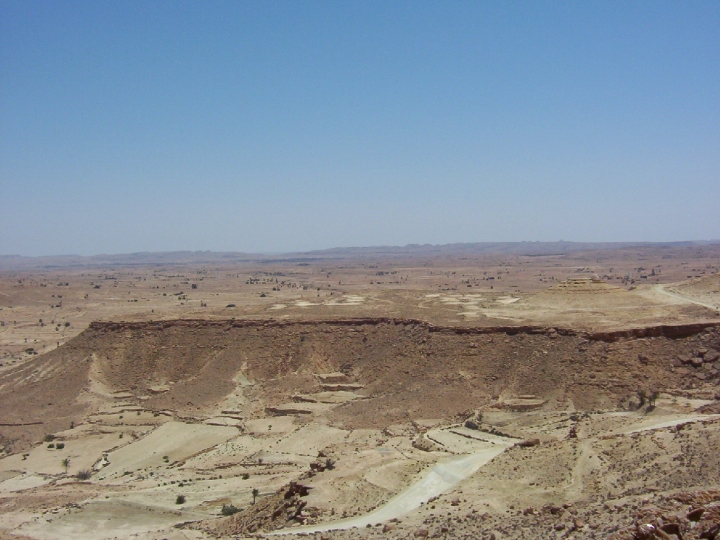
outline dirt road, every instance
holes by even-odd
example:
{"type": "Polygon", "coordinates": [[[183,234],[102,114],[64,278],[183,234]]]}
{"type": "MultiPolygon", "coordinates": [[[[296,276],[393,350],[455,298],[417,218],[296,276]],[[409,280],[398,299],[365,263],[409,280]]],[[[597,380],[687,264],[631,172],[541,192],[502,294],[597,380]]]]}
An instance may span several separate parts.
{"type": "Polygon", "coordinates": [[[364,527],[369,524],[373,525],[387,521],[404,515],[419,507],[430,499],[447,491],[472,475],[483,466],[510,446],[512,442],[505,444],[488,444],[486,448],[472,454],[458,457],[438,463],[431,468],[430,472],[414,484],[379,508],[367,514],[353,518],[320,524],[276,531],[267,534],[273,535],[322,532],[332,530],[341,530],[364,527]]]}
{"type": "Polygon", "coordinates": [[[668,291],[663,284],[658,284],[653,286],[654,290],[659,293],[685,302],[691,303],[702,306],[715,311],[719,310],[720,306],[702,302],[680,294],[675,292],[668,291]]]}
{"type": "MultiPolygon", "coordinates": [[[[516,440],[508,439],[506,444],[491,444],[471,454],[464,455],[438,463],[432,467],[429,473],[381,507],[365,515],[337,521],[274,531],[267,536],[303,533],[311,533],[358,528],[385,522],[403,516],[416,509],[429,500],[449,490],[476,472],[482,467],[513,444],[516,440]]],[[[670,418],[664,417],[649,419],[646,424],[623,430],[621,434],[630,434],[705,419],[715,418],[719,415],[699,415],[689,416],[675,415],[670,418]]],[[[582,477],[588,467],[591,455],[588,440],[581,443],[581,454],[573,471],[571,490],[579,494],[582,490],[582,477]]]]}

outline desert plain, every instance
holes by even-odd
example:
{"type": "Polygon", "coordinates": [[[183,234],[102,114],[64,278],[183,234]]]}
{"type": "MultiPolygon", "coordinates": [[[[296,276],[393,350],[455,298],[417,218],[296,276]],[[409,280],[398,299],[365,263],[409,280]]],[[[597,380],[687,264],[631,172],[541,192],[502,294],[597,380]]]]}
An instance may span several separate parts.
{"type": "Polygon", "coordinates": [[[0,539],[63,539],[358,538],[582,539],[720,538],[720,243],[624,244],[578,244],[561,242],[346,249],[273,256],[195,252],[85,257],[0,257],[0,539]]]}

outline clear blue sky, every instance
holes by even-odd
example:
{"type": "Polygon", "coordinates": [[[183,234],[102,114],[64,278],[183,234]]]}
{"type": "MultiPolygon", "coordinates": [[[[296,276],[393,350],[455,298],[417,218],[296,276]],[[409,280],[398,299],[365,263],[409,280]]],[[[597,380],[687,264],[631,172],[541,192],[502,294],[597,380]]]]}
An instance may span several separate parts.
{"type": "Polygon", "coordinates": [[[713,1],[552,2],[370,1],[91,1],[87,2],[0,0],[0,254],[85,254],[180,250],[275,252],[349,246],[524,240],[649,241],[720,238],[720,3],[713,1]]]}

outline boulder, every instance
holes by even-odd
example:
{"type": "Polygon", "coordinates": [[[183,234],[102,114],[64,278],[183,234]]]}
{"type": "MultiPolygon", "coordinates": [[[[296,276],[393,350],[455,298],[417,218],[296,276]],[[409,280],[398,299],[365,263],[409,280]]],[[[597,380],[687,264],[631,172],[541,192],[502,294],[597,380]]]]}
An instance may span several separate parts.
{"type": "Polygon", "coordinates": [[[720,523],[716,523],[711,525],[707,528],[700,534],[699,538],[704,539],[711,540],[715,540],[720,537],[720,523]]]}
{"type": "Polygon", "coordinates": [[[515,446],[520,447],[531,447],[536,446],[540,444],[540,440],[538,439],[526,439],[515,444],[515,446]]]}
{"type": "Polygon", "coordinates": [[[694,357],[690,360],[690,364],[694,367],[697,368],[702,366],[704,362],[702,358],[698,357],[694,357]]]}
{"type": "Polygon", "coordinates": [[[656,538],[656,527],[651,524],[642,524],[637,527],[637,529],[634,537],[638,540],[651,540],[656,538]]]}

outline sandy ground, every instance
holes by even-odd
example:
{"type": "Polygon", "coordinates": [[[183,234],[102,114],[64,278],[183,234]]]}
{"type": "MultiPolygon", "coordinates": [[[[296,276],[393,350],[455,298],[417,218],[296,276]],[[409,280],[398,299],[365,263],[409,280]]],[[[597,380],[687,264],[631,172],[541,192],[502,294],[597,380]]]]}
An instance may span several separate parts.
{"type": "Polygon", "coordinates": [[[532,257],[514,255],[393,260],[334,260],[201,266],[123,267],[0,271],[0,450],[0,538],[212,538],[222,525],[239,537],[269,529],[247,530],[260,501],[274,501],[292,481],[310,488],[300,515],[273,523],[274,534],[304,533],[318,538],[437,537],[552,538],[603,538],[633,523],[633,512],[654,497],[669,497],[679,491],[718,488],[715,449],[720,442],[718,336],[712,329],[718,318],[717,252],[679,249],[656,252],[639,250],[532,257]],[[683,337],[633,335],[608,342],[583,334],[667,325],[700,325],[683,337]],[[320,322],[359,317],[425,321],[443,330],[431,331],[417,323],[384,322],[345,328],[320,322]],[[464,334],[466,329],[535,324],[539,333],[464,334]],[[94,321],[166,321],[167,327],[89,328],[94,321]],[[232,329],[245,320],[312,323],[318,325],[232,329]],[[637,403],[641,390],[662,390],[655,407],[637,403]],[[242,521],[221,515],[224,504],[241,508],[242,521]],[[217,322],[212,329],[203,328],[202,321],[217,322]],[[184,326],[174,319],[199,321],[184,326]]]}

